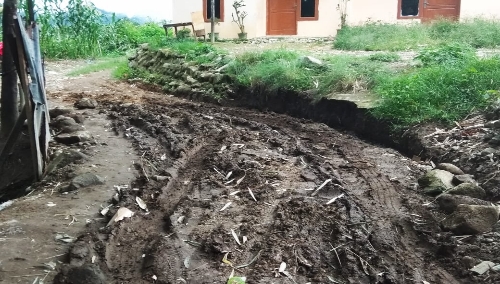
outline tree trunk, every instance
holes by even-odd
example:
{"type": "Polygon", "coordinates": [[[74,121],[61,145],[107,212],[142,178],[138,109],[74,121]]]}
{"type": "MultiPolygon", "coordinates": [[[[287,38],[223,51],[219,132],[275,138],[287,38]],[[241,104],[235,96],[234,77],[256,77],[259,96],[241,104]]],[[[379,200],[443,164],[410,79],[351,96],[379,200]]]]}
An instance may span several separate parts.
{"type": "Polygon", "coordinates": [[[1,104],[0,127],[0,138],[6,138],[15,124],[19,114],[18,111],[18,100],[17,77],[17,73],[14,62],[13,55],[11,48],[15,43],[15,39],[13,35],[13,29],[14,23],[13,18],[17,10],[17,0],[4,0],[3,13],[3,43],[2,78],[2,83],[0,103],[1,104]]]}

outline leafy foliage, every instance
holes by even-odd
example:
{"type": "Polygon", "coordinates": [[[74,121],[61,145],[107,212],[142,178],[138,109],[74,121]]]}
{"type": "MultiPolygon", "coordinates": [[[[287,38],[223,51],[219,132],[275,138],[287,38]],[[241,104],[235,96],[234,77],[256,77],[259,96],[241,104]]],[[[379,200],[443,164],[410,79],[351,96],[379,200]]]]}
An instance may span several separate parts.
{"type": "Polygon", "coordinates": [[[435,48],[431,47],[426,48],[419,52],[415,59],[420,60],[424,66],[437,65],[443,64],[444,65],[448,65],[461,64],[466,63],[476,58],[475,50],[469,46],[455,43],[449,44],[444,44],[435,48]]]}
{"type": "Polygon", "coordinates": [[[142,43],[149,43],[155,46],[161,46],[166,40],[164,29],[157,23],[147,23],[140,25],[126,19],[118,19],[113,15],[110,24],[91,2],[83,0],[44,0],[38,12],[38,20],[41,25],[41,41],[42,49],[48,58],[78,58],[97,57],[108,54],[121,53],[142,43]]]}

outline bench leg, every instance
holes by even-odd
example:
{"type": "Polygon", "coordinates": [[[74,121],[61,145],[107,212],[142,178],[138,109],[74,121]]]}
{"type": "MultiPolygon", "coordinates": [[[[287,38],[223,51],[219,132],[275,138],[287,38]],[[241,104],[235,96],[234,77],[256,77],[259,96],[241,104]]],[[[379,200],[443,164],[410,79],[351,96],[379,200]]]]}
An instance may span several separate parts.
{"type": "Polygon", "coordinates": [[[177,26],[174,27],[175,31],[175,35],[177,39],[177,37],[178,31],[177,26]]]}

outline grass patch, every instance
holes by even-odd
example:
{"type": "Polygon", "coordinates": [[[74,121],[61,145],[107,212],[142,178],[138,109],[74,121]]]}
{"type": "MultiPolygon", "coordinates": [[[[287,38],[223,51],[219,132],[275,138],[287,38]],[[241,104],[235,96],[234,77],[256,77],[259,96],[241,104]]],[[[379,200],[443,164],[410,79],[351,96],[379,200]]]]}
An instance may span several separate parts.
{"type": "Polygon", "coordinates": [[[388,62],[396,62],[401,60],[401,56],[399,54],[391,52],[378,52],[380,53],[376,53],[369,56],[369,59],[373,61],[388,62]]]}
{"type": "Polygon", "coordinates": [[[344,55],[333,56],[322,58],[324,64],[320,66],[310,65],[303,61],[301,53],[283,49],[269,50],[261,52],[251,52],[240,55],[228,68],[228,73],[232,75],[240,85],[251,88],[257,88],[271,91],[286,90],[303,92],[311,91],[320,97],[331,93],[360,91],[372,89],[380,79],[392,73],[387,64],[377,61],[372,61],[365,57],[360,57],[344,55]]]}
{"type": "Polygon", "coordinates": [[[79,67],[69,72],[67,76],[76,76],[83,75],[106,70],[111,70],[115,71],[119,67],[123,67],[123,65],[127,65],[127,61],[125,57],[111,57],[105,58],[98,59],[89,64],[85,65],[86,66],[79,67]]]}
{"type": "Polygon", "coordinates": [[[381,96],[383,100],[380,106],[373,111],[376,116],[391,121],[395,127],[405,127],[421,123],[433,121],[448,123],[461,119],[475,110],[480,110],[485,108],[492,102],[498,99],[500,87],[500,57],[481,59],[474,57],[456,58],[452,56],[463,52],[452,52],[447,55],[439,50],[446,51],[448,47],[442,47],[432,53],[437,58],[434,62],[398,75],[382,82],[375,88],[375,92],[381,96]]]}
{"type": "Polygon", "coordinates": [[[418,24],[418,23],[406,25],[375,23],[368,23],[362,26],[355,26],[343,28],[338,34],[334,43],[335,49],[348,50],[387,51],[399,51],[417,49],[423,45],[432,46],[451,42],[469,45],[476,48],[494,48],[500,46],[500,22],[486,19],[473,19],[462,22],[455,22],[443,19],[429,24],[418,24]]]}

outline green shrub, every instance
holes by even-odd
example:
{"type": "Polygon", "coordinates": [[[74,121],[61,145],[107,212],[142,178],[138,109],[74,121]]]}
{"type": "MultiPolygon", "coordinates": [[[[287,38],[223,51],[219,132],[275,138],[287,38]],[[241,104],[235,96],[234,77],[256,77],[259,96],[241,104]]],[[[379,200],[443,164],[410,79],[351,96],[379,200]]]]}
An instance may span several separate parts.
{"type": "Polygon", "coordinates": [[[419,52],[415,59],[421,61],[424,66],[435,65],[446,65],[463,64],[468,62],[476,58],[475,50],[469,46],[461,44],[451,43],[453,44],[444,44],[440,46],[436,47],[430,47],[426,48],[419,52]]]}

